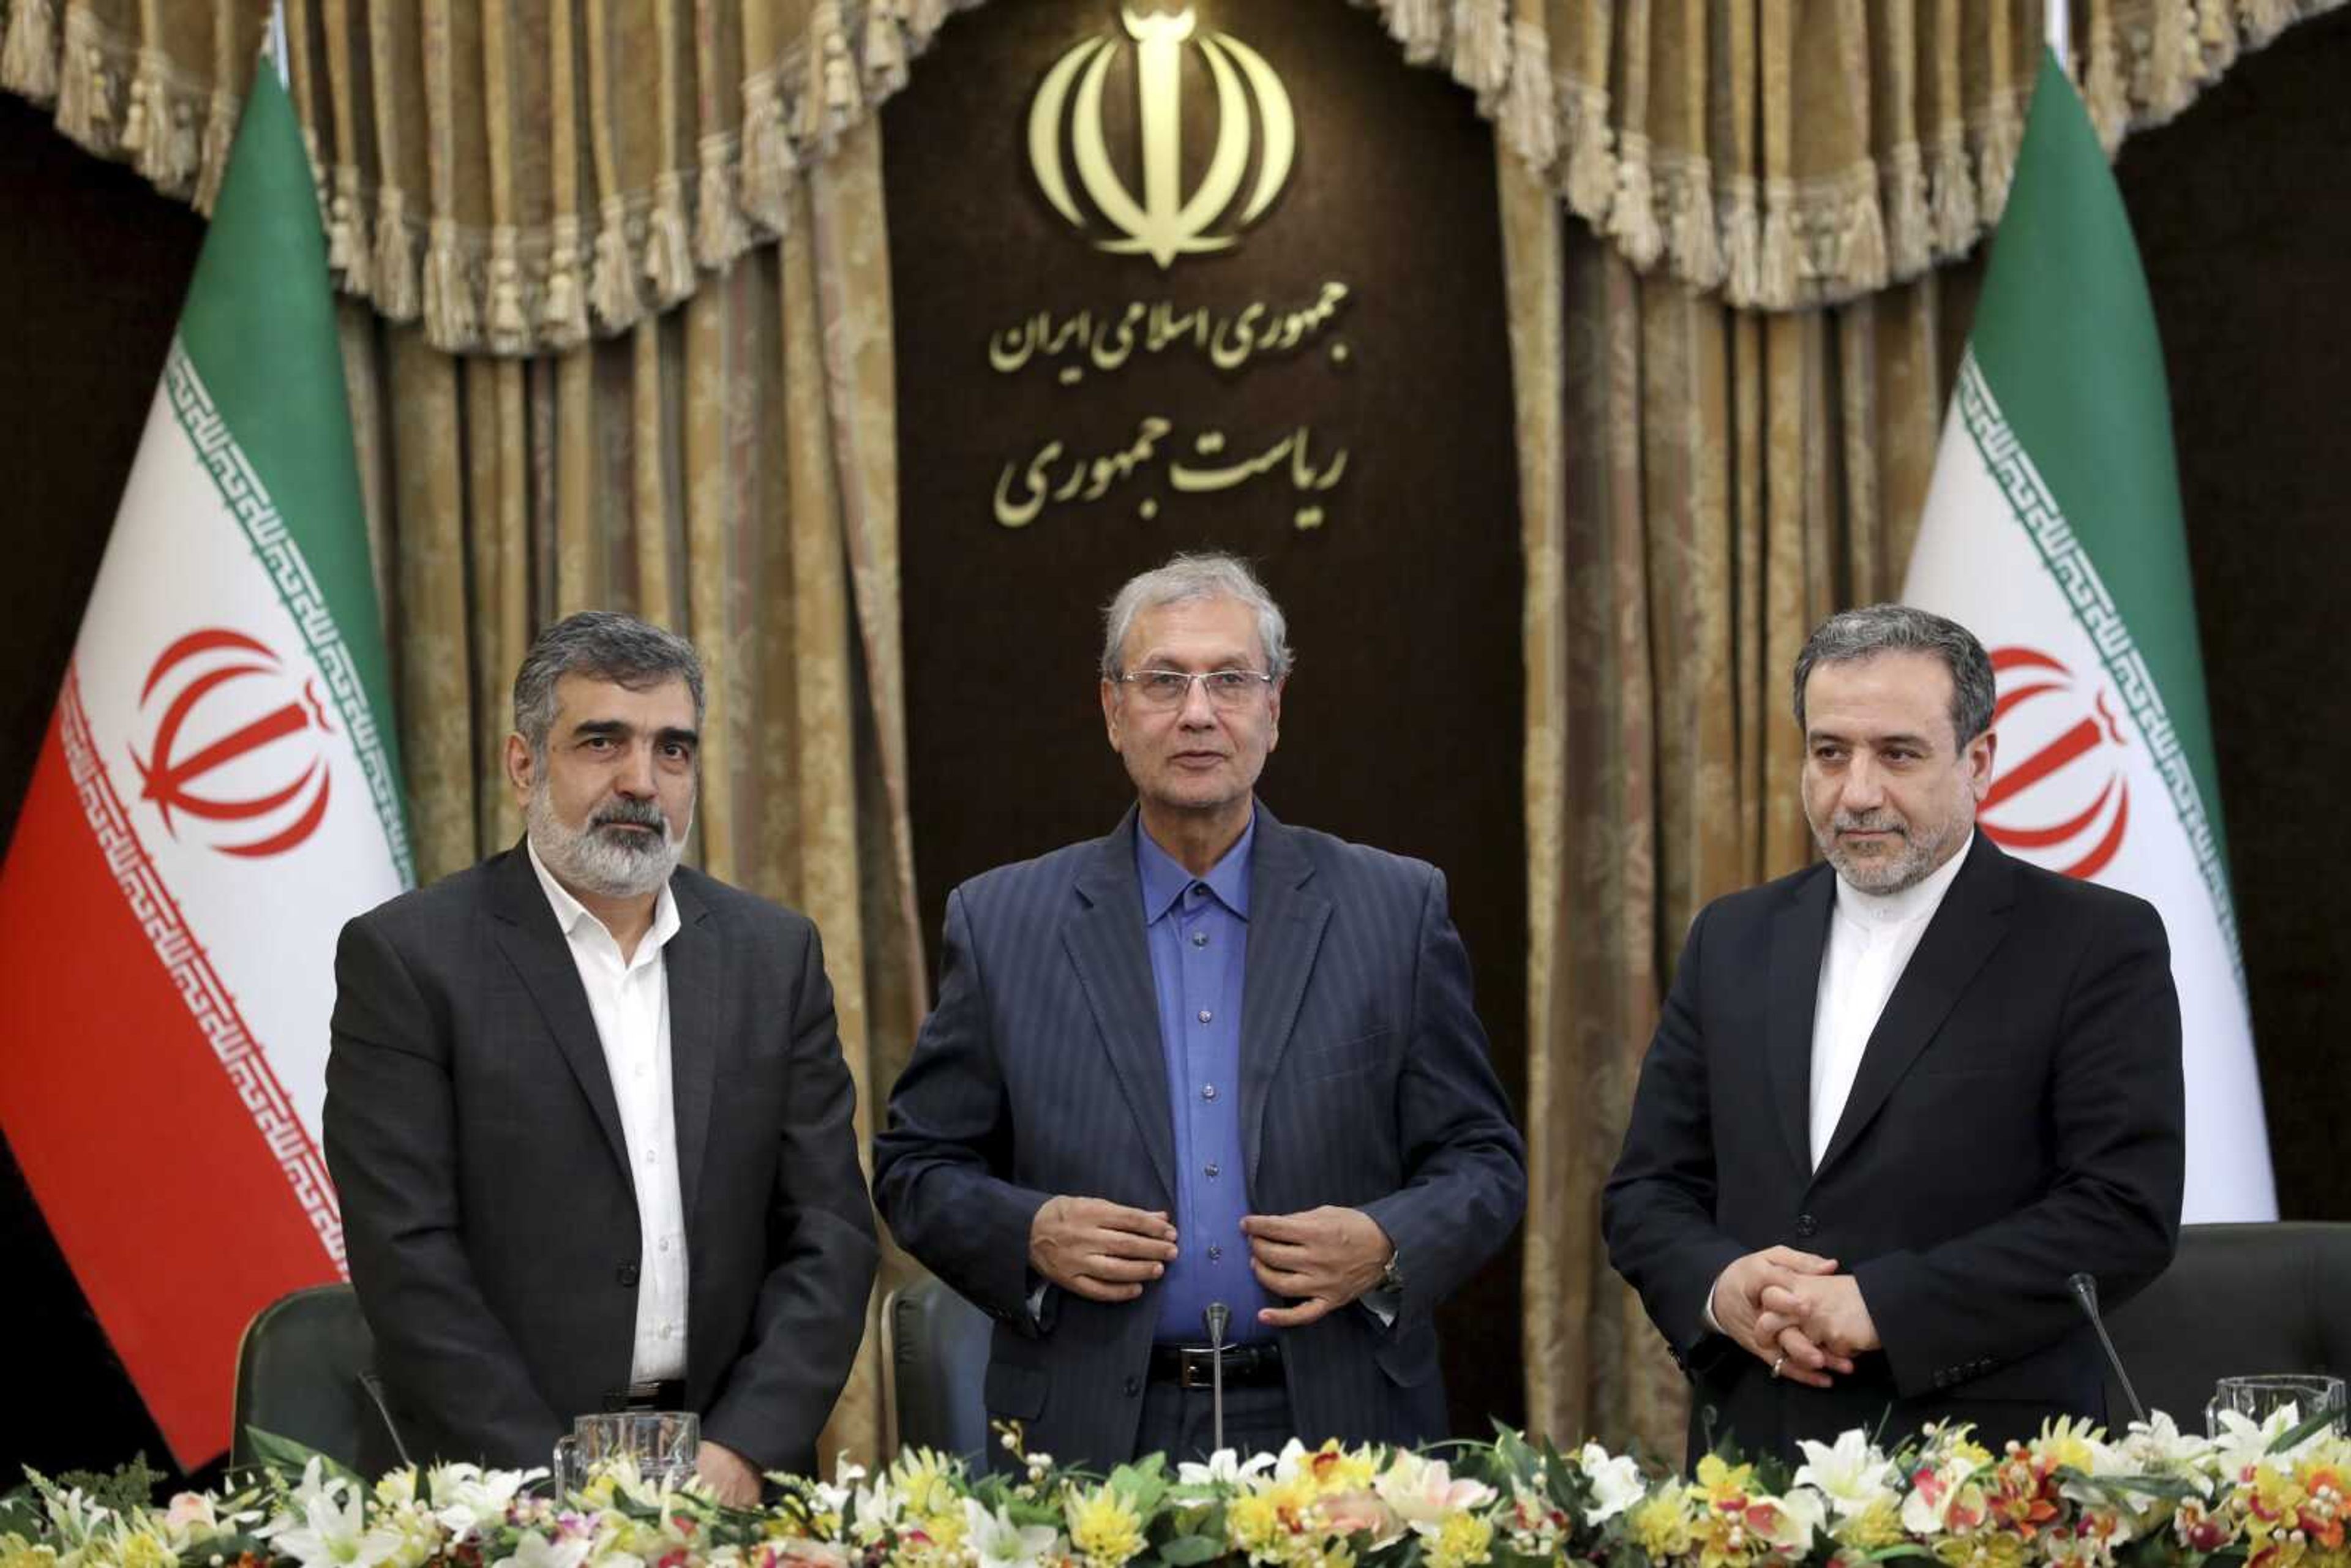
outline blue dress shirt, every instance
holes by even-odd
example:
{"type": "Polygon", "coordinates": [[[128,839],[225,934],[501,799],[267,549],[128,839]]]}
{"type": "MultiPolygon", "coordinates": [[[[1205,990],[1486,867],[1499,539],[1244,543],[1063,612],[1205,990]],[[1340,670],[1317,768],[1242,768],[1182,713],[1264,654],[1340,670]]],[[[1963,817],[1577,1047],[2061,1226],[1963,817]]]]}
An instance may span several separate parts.
{"type": "Polygon", "coordinates": [[[1161,1282],[1155,1340],[1164,1344],[1205,1344],[1204,1311],[1219,1300],[1231,1310],[1228,1342],[1242,1343],[1271,1337],[1256,1314],[1271,1302],[1251,1270],[1249,1246],[1238,1221],[1250,1211],[1242,1166],[1239,1093],[1241,1035],[1254,816],[1237,842],[1203,877],[1195,877],[1137,828],[1137,868],[1173,1113],[1177,1178],[1176,1215],[1179,1254],[1161,1282]]]}

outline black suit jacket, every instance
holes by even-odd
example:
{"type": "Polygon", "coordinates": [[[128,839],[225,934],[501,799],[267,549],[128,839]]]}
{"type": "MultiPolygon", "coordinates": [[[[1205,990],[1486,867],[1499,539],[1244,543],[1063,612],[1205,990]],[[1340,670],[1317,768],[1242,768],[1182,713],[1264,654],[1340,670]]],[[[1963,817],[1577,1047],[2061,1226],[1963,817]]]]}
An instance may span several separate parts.
{"type": "Polygon", "coordinates": [[[1714,903],[1694,923],[1641,1076],[1625,1145],[1603,1200],[1607,1247],[1693,1382],[1692,1458],[1710,1417],[1749,1448],[1792,1453],[1795,1440],[1885,1422],[1889,1442],[1938,1415],[1974,1420],[1994,1447],[2056,1413],[2103,1415],[2102,1360],[2065,1284],[2075,1270],[2090,1270],[2109,1304],[2126,1299],[2168,1264],[2179,1225],[2184,1148],[2179,1019],[2160,917],[2143,900],[2011,861],[1980,832],[1885,1007],[1818,1172],[1811,1167],[1807,1118],[1814,1003],[1832,908],[1834,873],[1824,864],[1714,903]],[[1740,1256],[1778,1243],[1832,1257],[1856,1278],[1884,1345],[1826,1391],[1770,1379],[1766,1364],[1703,1324],[1707,1297],[1720,1270],[1740,1256]]]}
{"type": "MultiPolygon", "coordinates": [[[[327,1158],[340,1194],[352,1281],[376,1343],[381,1372],[413,1452],[514,1466],[545,1464],[556,1437],[631,1375],[641,1242],[633,1185],[603,1052],[574,962],[525,852],[518,847],[350,921],[340,937],[324,1124],[327,1158]]],[[[817,931],[803,916],[681,867],[671,881],[682,925],[664,948],[680,1180],[690,1257],[685,1403],[702,1416],[703,1434],[764,1467],[810,1470],[816,1440],[859,1346],[878,1251],[852,1128],[854,1090],[840,1050],[817,931]]]]}
{"type": "MultiPolygon", "coordinates": [[[[990,1415],[1023,1420],[1030,1444],[1064,1461],[1102,1466],[1132,1458],[1157,1307],[1153,1285],[1135,1301],[1106,1305],[1058,1292],[1041,1327],[1028,1312],[1029,1224],[1048,1197],[1066,1192],[1176,1214],[1173,1118],[1135,865],[1133,811],[1112,835],[977,877],[950,894],[939,999],[891,1097],[888,1130],[876,1139],[876,1198],[896,1238],[923,1263],[998,1320],[985,1388],[990,1415]]],[[[1241,1115],[1249,1201],[1261,1214],[1344,1205],[1370,1213],[1396,1245],[1405,1283],[1397,1320],[1387,1329],[1358,1304],[1281,1335],[1291,1411],[1303,1437],[1412,1442],[1446,1434],[1433,1307],[1503,1243],[1524,1207],[1523,1150],[1473,1009],[1467,954],[1447,913],[1443,876],[1428,865],[1280,824],[1260,804],[1256,823],[1241,1037],[1241,1115]]]]}

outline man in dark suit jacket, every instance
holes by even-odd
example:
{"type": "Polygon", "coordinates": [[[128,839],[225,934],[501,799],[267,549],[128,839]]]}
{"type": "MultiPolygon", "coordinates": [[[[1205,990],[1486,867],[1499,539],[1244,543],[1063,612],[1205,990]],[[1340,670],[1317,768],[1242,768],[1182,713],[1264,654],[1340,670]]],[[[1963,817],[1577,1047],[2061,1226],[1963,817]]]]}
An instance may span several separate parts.
{"type": "Polygon", "coordinates": [[[852,1134],[853,1086],[841,1056],[817,932],[806,918],[676,864],[693,814],[703,687],[699,660],[684,640],[620,615],[590,612],[543,632],[517,674],[507,769],[529,821],[524,844],[350,922],[340,942],[325,1118],[326,1153],[341,1197],[351,1270],[395,1416],[414,1454],[538,1466],[577,1414],[620,1408],[691,1409],[701,1416],[700,1473],[729,1501],[756,1500],[761,1469],[811,1469],[817,1438],[860,1343],[878,1250],[852,1134]]]}
{"type": "Polygon", "coordinates": [[[1523,1152],[1472,1007],[1468,962],[1433,867],[1279,823],[1252,790],[1276,737],[1288,656],[1281,613],[1246,566],[1228,556],[1182,557],[1128,583],[1110,608],[1100,694],[1109,737],[1137,786],[1138,805],[1110,836],[976,877],[950,895],[939,1000],[892,1096],[888,1130],[876,1140],[876,1197],[896,1237],[917,1259],[998,1320],[985,1385],[989,1414],[1023,1422],[1030,1448],[1094,1466],[1209,1446],[1209,1308],[1230,1311],[1224,1361],[1228,1447],[1272,1448],[1287,1438],[1416,1441],[1447,1431],[1432,1309],[1503,1242],[1524,1206],[1523,1152]]]}
{"type": "Polygon", "coordinates": [[[2102,1361],[2067,1281],[2087,1270],[2109,1303],[2126,1298],[2168,1266],[2179,1222],[2184,1151],[2179,1020],[2160,917],[2142,900],[2011,860],[1972,827],[1992,772],[1994,674],[1977,639],[1946,619],[1896,605],[1834,616],[1813,635],[1795,670],[1806,814],[1828,862],[1713,903],[1694,922],[1640,1080],[1625,1145],[1603,1202],[1608,1248],[1693,1383],[1692,1459],[1709,1437],[1777,1453],[1861,1426],[1898,1442],[1931,1417],[1969,1419],[1995,1448],[2059,1414],[2103,1417],[2102,1361]]]}

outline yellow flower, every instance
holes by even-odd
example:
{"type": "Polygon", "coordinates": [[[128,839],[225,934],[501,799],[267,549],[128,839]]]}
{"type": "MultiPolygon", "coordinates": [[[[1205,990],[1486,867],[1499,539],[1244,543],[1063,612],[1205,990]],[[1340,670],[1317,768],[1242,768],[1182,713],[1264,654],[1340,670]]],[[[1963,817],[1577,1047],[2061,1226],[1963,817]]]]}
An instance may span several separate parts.
{"type": "Polygon", "coordinates": [[[1687,1552],[1692,1542],[1691,1521],[1683,1508],[1681,1499],[1670,1491],[1662,1491],[1635,1505],[1627,1516],[1629,1531],[1633,1540],[1652,1560],[1677,1557],[1687,1552]]]}
{"type": "Polygon", "coordinates": [[[1697,1489],[1710,1504],[1741,1500],[1751,1492],[1753,1470],[1752,1465],[1729,1466],[1717,1455],[1708,1454],[1701,1459],[1697,1470],[1697,1489]]]}
{"type": "Polygon", "coordinates": [[[955,1484],[956,1460],[922,1447],[906,1449],[891,1468],[889,1479],[893,1482],[909,1516],[925,1517],[954,1511],[960,1520],[960,1501],[955,1484]]]}
{"type": "Polygon", "coordinates": [[[1889,1497],[1878,1500],[1844,1521],[1835,1532],[1837,1540],[1843,1544],[1862,1552],[1873,1552],[1899,1543],[1907,1537],[1899,1515],[1898,1501],[1889,1497]]]}
{"type": "Polygon", "coordinates": [[[45,1544],[35,1544],[17,1535],[12,1533],[0,1537],[0,1568],[55,1568],[57,1559],[54,1549],[45,1544]]]}
{"type": "Polygon", "coordinates": [[[1370,1490],[1378,1469],[1373,1452],[1367,1448],[1346,1450],[1335,1438],[1327,1440],[1320,1448],[1303,1455],[1299,1463],[1299,1473],[1310,1479],[1317,1491],[1325,1495],[1343,1491],[1370,1490]]]}
{"type": "Polygon", "coordinates": [[[1107,1484],[1085,1493],[1072,1488],[1064,1505],[1072,1549],[1092,1568],[1118,1568],[1143,1551],[1144,1541],[1140,1519],[1127,1500],[1107,1484]]]}
{"type": "Polygon", "coordinates": [[[1464,1511],[1452,1513],[1445,1519],[1435,1540],[1428,1544],[1425,1559],[1430,1568],[1470,1568],[1491,1561],[1492,1525],[1487,1519],[1464,1511]]]}
{"type": "Polygon", "coordinates": [[[151,1531],[141,1530],[129,1532],[119,1540],[114,1556],[120,1568],[177,1568],[178,1555],[157,1535],[151,1531]]]}
{"type": "Polygon", "coordinates": [[[2022,1568],[2027,1559],[2027,1543],[2019,1536],[2009,1531],[1993,1530],[1963,1536],[1948,1536],[1933,1543],[1934,1555],[1949,1568],[2022,1568]]]}

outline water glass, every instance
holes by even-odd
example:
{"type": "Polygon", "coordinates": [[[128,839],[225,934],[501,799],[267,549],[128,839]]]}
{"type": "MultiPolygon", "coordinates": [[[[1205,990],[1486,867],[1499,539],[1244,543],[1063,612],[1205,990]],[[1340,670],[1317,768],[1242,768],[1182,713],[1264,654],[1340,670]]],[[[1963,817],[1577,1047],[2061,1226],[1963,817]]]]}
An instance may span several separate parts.
{"type": "Polygon", "coordinates": [[[565,1499],[582,1487],[596,1468],[626,1459],[643,1479],[655,1486],[679,1487],[695,1475],[699,1443],[698,1417],[693,1413],[671,1411],[628,1411],[580,1416],[571,1434],[559,1439],[555,1448],[553,1475],[557,1499],[565,1499]]]}
{"type": "Polygon", "coordinates": [[[2323,1412],[2330,1414],[2336,1430],[2343,1430],[2346,1413],[2346,1383],[2341,1377],[2320,1374],[2273,1374],[2220,1378],[2207,1409],[2207,1436],[2217,1436],[2220,1429],[2220,1415],[2225,1411],[2234,1411],[2257,1426],[2288,1406],[2294,1407],[2297,1425],[2323,1412]]]}

